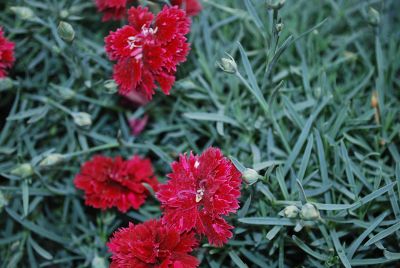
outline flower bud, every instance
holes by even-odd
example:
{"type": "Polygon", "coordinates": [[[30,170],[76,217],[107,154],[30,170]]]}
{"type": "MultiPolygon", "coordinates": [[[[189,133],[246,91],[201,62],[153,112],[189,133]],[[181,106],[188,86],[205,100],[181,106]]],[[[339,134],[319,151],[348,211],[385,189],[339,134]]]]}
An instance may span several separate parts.
{"type": "Polygon", "coordinates": [[[99,256],[96,254],[92,260],[91,265],[92,268],[105,268],[107,267],[106,262],[104,258],[99,256]]]}
{"type": "Polygon", "coordinates": [[[81,127],[87,127],[91,126],[92,122],[92,120],[90,114],[83,112],[77,112],[72,114],[73,118],[75,124],[81,127]]]}
{"type": "Polygon", "coordinates": [[[11,79],[7,77],[3,78],[0,78],[0,91],[5,90],[12,88],[13,84],[13,83],[12,79],[11,79]]]}
{"type": "Polygon", "coordinates": [[[372,94],[371,99],[371,104],[372,108],[376,108],[374,109],[378,108],[379,103],[378,102],[378,98],[377,93],[375,90],[372,94]]]}
{"type": "Polygon", "coordinates": [[[218,64],[219,68],[223,71],[227,73],[233,74],[237,72],[237,65],[235,61],[232,57],[228,58],[222,58],[220,62],[218,64]]]}
{"type": "Polygon", "coordinates": [[[277,23],[275,27],[277,32],[279,32],[277,33],[281,32],[284,26],[284,24],[282,23],[277,23]]]}
{"type": "Polygon", "coordinates": [[[270,9],[277,10],[281,9],[284,5],[285,4],[285,0],[267,0],[267,8],[270,9]]]}
{"type": "Polygon", "coordinates": [[[69,15],[69,14],[68,10],[61,10],[60,15],[61,18],[66,19],[69,15]]]}
{"type": "Polygon", "coordinates": [[[75,32],[73,28],[69,23],[62,21],[59,24],[57,29],[58,31],[59,36],[64,40],[70,42],[72,42],[75,36],[75,32]]]}
{"type": "Polygon", "coordinates": [[[25,163],[17,166],[10,172],[11,174],[22,178],[28,177],[34,174],[33,168],[31,164],[29,163],[25,163]]]}
{"type": "Polygon", "coordinates": [[[257,182],[260,177],[261,179],[261,177],[258,172],[253,169],[247,168],[243,171],[242,176],[242,177],[247,184],[251,185],[257,182]]]}
{"type": "Polygon", "coordinates": [[[284,216],[287,218],[296,218],[298,215],[300,211],[298,207],[294,205],[290,205],[286,207],[285,208],[283,211],[284,216]]]}
{"type": "Polygon", "coordinates": [[[21,6],[12,6],[14,7],[10,7],[10,10],[16,14],[17,16],[23,20],[29,20],[34,18],[35,16],[34,12],[30,8],[21,6]]]}
{"type": "Polygon", "coordinates": [[[375,9],[371,7],[370,7],[368,11],[368,22],[373,26],[378,26],[380,22],[380,16],[379,12],[375,9]]]}
{"type": "Polygon", "coordinates": [[[300,213],[301,218],[305,220],[316,220],[320,218],[320,215],[318,210],[314,205],[310,203],[307,203],[302,206],[300,213]]]}
{"type": "Polygon", "coordinates": [[[63,161],[65,158],[62,154],[54,153],[56,154],[51,154],[44,158],[39,164],[40,167],[48,167],[53,166],[63,161]]]}
{"type": "Polygon", "coordinates": [[[110,94],[114,94],[114,93],[118,92],[118,87],[114,80],[108,80],[104,82],[104,85],[106,93],[110,94]]]}

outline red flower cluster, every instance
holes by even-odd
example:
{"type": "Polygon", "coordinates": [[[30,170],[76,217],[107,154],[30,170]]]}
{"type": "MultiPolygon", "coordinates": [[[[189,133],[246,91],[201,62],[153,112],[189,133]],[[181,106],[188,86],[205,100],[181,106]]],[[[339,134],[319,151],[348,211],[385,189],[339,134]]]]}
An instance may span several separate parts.
{"type": "Polygon", "coordinates": [[[112,207],[117,207],[120,211],[125,212],[130,208],[138,209],[144,202],[149,193],[143,183],[147,183],[156,191],[159,184],[154,176],[150,160],[141,158],[137,156],[125,161],[121,157],[112,158],[101,156],[95,156],[92,160],[87,162],[82,166],[81,171],[75,178],[74,182],[75,186],[85,192],[85,204],[98,208],[104,209],[112,207]]]}
{"type": "Polygon", "coordinates": [[[115,32],[111,32],[105,39],[105,48],[110,60],[118,61],[114,68],[113,78],[119,86],[119,91],[122,95],[126,95],[133,91],[137,91],[142,93],[150,100],[152,96],[157,82],[165,94],[169,94],[171,88],[175,81],[175,76],[176,68],[179,63],[184,62],[189,51],[190,47],[185,36],[190,31],[190,21],[184,12],[177,7],[164,7],[160,13],[155,17],[148,9],[139,6],[138,8],[132,7],[128,12],[128,18],[129,24],[119,29],[115,32]]]}
{"type": "Polygon", "coordinates": [[[110,19],[117,20],[121,19],[125,16],[126,12],[126,4],[131,1],[125,0],[96,0],[95,2],[99,12],[101,12],[104,14],[102,20],[105,21],[112,20],[110,19]]]}
{"type": "Polygon", "coordinates": [[[142,224],[134,225],[130,223],[128,228],[122,228],[115,233],[109,242],[108,246],[113,255],[112,258],[111,268],[125,268],[129,267],[142,268],[154,267],[155,268],[193,268],[198,267],[199,261],[194,257],[188,254],[198,245],[193,233],[185,233],[181,234],[175,229],[166,227],[158,220],[151,220],[142,224]]]}
{"type": "Polygon", "coordinates": [[[14,52],[15,44],[4,37],[4,33],[2,27],[0,27],[0,78],[6,77],[7,73],[7,69],[12,67],[13,64],[15,60],[14,56],[14,52]]]}
{"type": "Polygon", "coordinates": [[[165,185],[161,185],[157,195],[162,205],[163,210],[163,222],[169,226],[176,228],[180,231],[193,231],[207,236],[210,243],[217,246],[222,246],[232,235],[231,231],[232,227],[221,217],[230,213],[236,212],[239,207],[238,199],[240,195],[241,179],[241,174],[229,160],[223,156],[222,152],[216,148],[209,148],[199,156],[191,154],[188,158],[186,155],[181,155],[179,161],[171,164],[173,172],[167,176],[171,179],[165,185]]]}
{"type": "Polygon", "coordinates": [[[198,14],[202,9],[202,6],[199,0],[171,0],[171,4],[173,5],[177,5],[186,10],[187,15],[190,16],[194,16],[198,14]]]}

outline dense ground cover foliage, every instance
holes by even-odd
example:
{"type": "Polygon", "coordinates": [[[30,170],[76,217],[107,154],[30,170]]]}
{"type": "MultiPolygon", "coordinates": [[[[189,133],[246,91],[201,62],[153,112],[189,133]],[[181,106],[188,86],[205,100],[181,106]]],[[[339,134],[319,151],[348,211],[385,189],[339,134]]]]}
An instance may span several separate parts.
{"type": "MultiPolygon", "coordinates": [[[[356,266],[395,267],[400,261],[400,33],[399,0],[342,1],[328,0],[319,1],[299,0],[275,1],[253,0],[203,0],[201,6],[186,7],[192,16],[190,31],[160,39],[147,36],[157,34],[157,18],[150,23],[152,27],[132,29],[131,49],[151,47],[148,51],[157,61],[146,62],[137,56],[137,69],[154,72],[142,79],[155,81],[169,96],[151,84],[148,96],[132,94],[123,97],[118,94],[118,81],[113,81],[113,64],[121,59],[105,49],[105,37],[124,27],[134,27],[136,20],[113,20],[124,16],[119,9],[132,5],[147,6],[156,17],[168,1],[120,1],[116,14],[104,1],[64,0],[4,0],[0,2],[1,50],[0,75],[0,111],[0,267],[108,267],[113,252],[114,267],[126,261],[139,266],[141,258],[152,264],[209,267],[350,267],[356,266]],[[186,49],[186,36],[192,48],[174,56],[167,48],[186,49]],[[177,207],[187,206],[192,212],[183,215],[177,207]],[[154,247],[161,251],[157,257],[147,255],[154,247]],[[244,177],[239,196],[237,190],[241,172],[244,177]],[[95,154],[105,157],[96,163],[95,154]],[[131,248],[147,248],[137,253],[131,248]],[[200,185],[194,192],[190,185],[200,185]],[[193,217],[203,221],[192,222],[193,217]]],[[[181,16],[167,14],[165,21],[181,16]]]]}

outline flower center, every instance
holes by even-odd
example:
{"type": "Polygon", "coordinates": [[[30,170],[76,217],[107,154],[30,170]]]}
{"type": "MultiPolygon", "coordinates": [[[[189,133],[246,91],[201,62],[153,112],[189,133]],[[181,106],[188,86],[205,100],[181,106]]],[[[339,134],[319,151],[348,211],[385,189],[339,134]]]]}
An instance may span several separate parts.
{"type": "Polygon", "coordinates": [[[204,189],[202,188],[196,191],[196,203],[200,202],[202,199],[204,195],[204,189]]]}

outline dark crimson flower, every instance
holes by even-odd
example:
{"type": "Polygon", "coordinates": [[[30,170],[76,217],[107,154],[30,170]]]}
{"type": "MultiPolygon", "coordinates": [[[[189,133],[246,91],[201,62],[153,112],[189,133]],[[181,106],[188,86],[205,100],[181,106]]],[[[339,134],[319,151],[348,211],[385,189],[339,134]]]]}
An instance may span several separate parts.
{"type": "Polygon", "coordinates": [[[7,73],[7,69],[11,68],[15,60],[14,56],[14,52],[15,44],[4,37],[4,33],[2,27],[0,27],[0,78],[2,78],[6,77],[7,73]]]}
{"type": "Polygon", "coordinates": [[[126,268],[130,267],[141,268],[147,268],[151,267],[158,268],[193,268],[198,267],[199,261],[194,257],[188,254],[197,246],[197,241],[194,236],[194,233],[179,233],[176,229],[168,227],[162,224],[160,220],[151,220],[141,224],[135,225],[130,223],[128,228],[122,228],[115,232],[107,245],[112,255],[110,268],[126,268]]]}
{"type": "Polygon", "coordinates": [[[125,161],[120,157],[112,158],[101,156],[95,156],[93,159],[83,164],[80,173],[75,177],[74,182],[75,186],[85,192],[85,204],[98,208],[105,209],[113,207],[117,207],[121,212],[125,212],[130,208],[138,209],[145,201],[149,193],[143,183],[147,183],[156,191],[158,187],[158,183],[153,173],[153,169],[150,160],[140,158],[139,156],[135,156],[130,159],[125,161]]]}
{"type": "Polygon", "coordinates": [[[136,136],[140,135],[140,134],[144,129],[147,124],[148,120],[148,115],[146,115],[142,117],[144,118],[134,118],[129,120],[129,127],[130,125],[132,135],[136,136]]]}
{"type": "Polygon", "coordinates": [[[125,15],[126,10],[126,6],[129,1],[127,0],[95,0],[96,5],[98,9],[98,11],[103,13],[103,21],[113,20],[117,20],[122,19],[125,15]]]}
{"type": "Polygon", "coordinates": [[[171,4],[173,5],[177,5],[186,10],[187,15],[190,16],[194,16],[198,14],[202,9],[202,6],[199,0],[171,0],[171,4]]]}
{"type": "Polygon", "coordinates": [[[128,12],[128,18],[129,24],[108,35],[105,39],[105,48],[110,60],[118,61],[114,67],[114,72],[113,77],[119,87],[120,94],[127,95],[134,90],[146,96],[147,99],[151,99],[158,84],[165,94],[169,94],[171,88],[175,81],[176,66],[185,61],[190,48],[185,35],[190,31],[190,21],[184,12],[177,7],[169,7],[165,6],[159,14],[155,17],[148,9],[148,7],[131,7],[128,12]]]}
{"type": "Polygon", "coordinates": [[[229,159],[225,158],[220,150],[216,148],[209,148],[200,155],[181,155],[179,161],[171,164],[172,172],[167,176],[171,179],[164,185],[160,185],[157,196],[162,205],[163,213],[163,222],[169,226],[174,227],[181,231],[193,231],[207,236],[210,244],[221,246],[232,236],[231,230],[233,227],[228,224],[222,216],[236,212],[239,207],[238,199],[240,196],[241,178],[241,174],[234,166],[229,159]]]}

